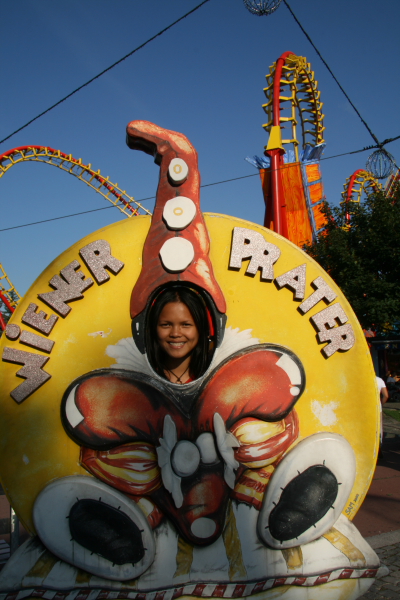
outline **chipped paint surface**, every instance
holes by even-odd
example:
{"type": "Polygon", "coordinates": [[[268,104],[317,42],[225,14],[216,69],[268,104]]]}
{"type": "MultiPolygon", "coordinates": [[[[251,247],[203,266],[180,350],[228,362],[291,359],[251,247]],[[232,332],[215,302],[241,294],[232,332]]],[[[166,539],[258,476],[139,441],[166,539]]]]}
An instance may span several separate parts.
{"type": "Polygon", "coordinates": [[[312,411],[316,418],[320,421],[323,426],[331,426],[337,424],[337,417],[334,411],[339,407],[339,403],[333,401],[328,404],[324,404],[316,400],[314,400],[311,404],[312,411]]]}
{"type": "Polygon", "coordinates": [[[104,331],[98,331],[86,334],[89,336],[90,336],[94,338],[99,336],[103,338],[105,338],[109,336],[112,331],[112,329],[110,328],[107,333],[104,331]]]}

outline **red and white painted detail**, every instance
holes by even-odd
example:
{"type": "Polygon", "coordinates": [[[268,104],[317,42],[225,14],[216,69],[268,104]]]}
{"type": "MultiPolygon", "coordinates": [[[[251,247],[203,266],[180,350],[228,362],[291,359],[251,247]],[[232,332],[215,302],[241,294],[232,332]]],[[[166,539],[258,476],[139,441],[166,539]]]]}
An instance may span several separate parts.
{"type": "Polygon", "coordinates": [[[239,598],[253,595],[274,588],[291,585],[302,587],[313,587],[337,580],[354,579],[369,579],[377,577],[379,569],[353,569],[347,568],[332,571],[320,575],[280,577],[265,579],[258,582],[244,583],[195,583],[148,592],[135,590],[131,591],[125,588],[122,596],[118,589],[100,589],[76,588],[70,591],[60,590],[51,590],[39,587],[26,589],[14,590],[13,592],[0,594],[0,600],[11,600],[27,598],[46,598],[46,600],[87,600],[90,595],[90,600],[110,600],[119,597],[131,600],[172,600],[186,595],[207,598],[215,597],[220,598],[239,598]]]}

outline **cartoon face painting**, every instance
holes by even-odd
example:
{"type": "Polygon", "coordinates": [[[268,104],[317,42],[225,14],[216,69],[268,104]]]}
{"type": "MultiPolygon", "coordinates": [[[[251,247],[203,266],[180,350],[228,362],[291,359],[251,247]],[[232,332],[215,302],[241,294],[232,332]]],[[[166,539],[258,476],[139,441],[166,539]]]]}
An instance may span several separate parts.
{"type": "MultiPolygon", "coordinates": [[[[289,600],[318,585],[321,599],[337,591],[355,599],[368,588],[379,570],[379,560],[349,520],[367,490],[375,440],[363,443],[375,424],[374,397],[367,398],[365,434],[352,431],[350,398],[357,387],[353,371],[369,372],[358,325],[342,295],[321,268],[283,238],[252,224],[218,215],[203,215],[200,209],[197,153],[186,137],[144,121],[133,121],[127,128],[127,146],[152,154],[160,168],[160,179],[152,222],[146,216],[78,246],[81,263],[75,258],[61,268],[64,284],[53,278],[53,290],[36,295],[40,302],[57,313],[47,333],[43,329],[53,318],[32,301],[21,307],[18,328],[34,322],[38,332],[55,337],[55,351],[43,362],[20,349],[18,337],[3,343],[3,362],[6,418],[32,436],[31,406],[37,396],[39,413],[51,409],[49,437],[34,449],[16,447],[14,457],[22,453],[39,475],[28,479],[35,490],[30,499],[15,497],[36,535],[21,561],[21,581],[39,556],[46,576],[35,580],[34,588],[39,591],[59,559],[61,583],[53,589],[78,590],[83,580],[102,597],[121,589],[138,600],[199,596],[232,598],[264,593],[266,599],[281,586],[289,600]],[[122,317],[115,316],[115,298],[124,297],[127,308],[122,317]],[[15,364],[24,365],[21,373],[24,389],[15,385],[15,364]],[[89,308],[70,308],[70,301],[85,298],[89,308]],[[97,310],[90,309],[90,294],[98,295],[97,310]],[[50,448],[55,448],[51,467],[44,464],[50,448]],[[107,339],[92,333],[107,330],[107,339]]],[[[6,470],[2,478],[17,489],[23,484],[6,470]]]]}

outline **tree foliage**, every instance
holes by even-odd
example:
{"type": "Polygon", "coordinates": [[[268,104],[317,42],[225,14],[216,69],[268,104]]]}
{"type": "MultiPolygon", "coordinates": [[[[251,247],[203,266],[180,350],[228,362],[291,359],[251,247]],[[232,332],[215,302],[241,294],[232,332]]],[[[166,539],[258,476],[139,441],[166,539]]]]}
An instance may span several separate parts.
{"type": "Polygon", "coordinates": [[[400,188],[391,199],[382,192],[371,195],[362,203],[353,205],[351,209],[350,224],[346,215],[348,209],[344,206],[334,207],[325,202],[323,210],[328,220],[325,230],[319,234],[317,241],[304,248],[330,275],[342,290],[352,306],[363,328],[385,333],[399,331],[400,327],[400,188]]]}

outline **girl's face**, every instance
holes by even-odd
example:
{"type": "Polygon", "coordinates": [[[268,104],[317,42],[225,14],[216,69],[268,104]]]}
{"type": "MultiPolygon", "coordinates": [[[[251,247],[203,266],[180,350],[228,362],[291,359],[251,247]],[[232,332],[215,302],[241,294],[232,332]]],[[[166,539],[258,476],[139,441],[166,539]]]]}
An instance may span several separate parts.
{"type": "Polygon", "coordinates": [[[161,349],[170,357],[176,359],[185,359],[197,345],[199,340],[199,333],[191,313],[186,305],[181,302],[172,302],[165,305],[161,312],[157,325],[157,336],[161,349]]]}

